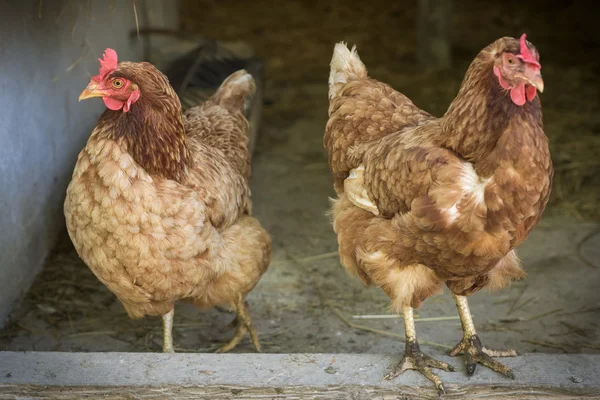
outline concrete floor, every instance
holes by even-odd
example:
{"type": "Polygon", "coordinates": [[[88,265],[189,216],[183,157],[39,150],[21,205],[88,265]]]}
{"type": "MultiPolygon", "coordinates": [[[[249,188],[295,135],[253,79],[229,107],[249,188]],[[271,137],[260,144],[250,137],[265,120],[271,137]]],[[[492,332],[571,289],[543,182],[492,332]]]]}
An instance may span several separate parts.
{"type": "MultiPolygon", "coordinates": [[[[265,117],[255,153],[252,183],[255,214],[273,235],[274,257],[270,269],[248,298],[265,353],[401,353],[403,346],[397,337],[346,326],[340,315],[355,324],[402,336],[402,319],[357,319],[352,316],[389,315],[387,297],[378,289],[365,287],[357,280],[347,276],[336,255],[336,238],[325,215],[329,196],[333,195],[322,138],[326,117],[326,87],[320,83],[270,91],[266,104],[265,117]],[[273,118],[275,104],[295,104],[305,116],[293,119],[273,118]]],[[[515,348],[518,352],[581,353],[600,353],[600,262],[600,233],[581,241],[598,229],[598,225],[551,216],[551,210],[519,252],[529,276],[509,289],[496,293],[481,292],[471,298],[471,307],[484,344],[490,348],[515,348]]],[[[75,351],[159,351],[161,344],[160,318],[129,321],[118,301],[93,276],[77,256],[66,236],[49,260],[44,271],[21,305],[13,312],[12,321],[0,334],[0,350],[75,351]]],[[[232,334],[220,332],[233,316],[217,310],[201,312],[188,305],[176,307],[174,338],[178,351],[211,352],[232,334]]],[[[436,354],[455,344],[461,336],[459,319],[416,322],[421,342],[434,342],[441,345],[423,346],[426,351],[436,354]]],[[[457,312],[448,292],[441,296],[428,299],[418,313],[420,317],[457,317],[457,312]]],[[[251,344],[246,338],[234,352],[253,352],[251,344]]]]}
{"type": "MultiPolygon", "coordinates": [[[[377,354],[210,354],[110,353],[0,352],[0,399],[51,399],[58,400],[95,399],[210,400],[221,399],[392,400],[407,399],[420,400],[440,398],[434,386],[424,376],[411,371],[392,381],[380,379],[396,361],[393,355],[377,354]]],[[[600,355],[565,355],[530,354],[507,360],[507,364],[517,372],[515,379],[498,379],[497,373],[483,368],[470,378],[459,372],[439,372],[446,390],[443,400],[517,399],[522,400],[557,399],[599,399],[600,355]]],[[[447,362],[453,362],[448,356],[440,356],[447,362]]]]}

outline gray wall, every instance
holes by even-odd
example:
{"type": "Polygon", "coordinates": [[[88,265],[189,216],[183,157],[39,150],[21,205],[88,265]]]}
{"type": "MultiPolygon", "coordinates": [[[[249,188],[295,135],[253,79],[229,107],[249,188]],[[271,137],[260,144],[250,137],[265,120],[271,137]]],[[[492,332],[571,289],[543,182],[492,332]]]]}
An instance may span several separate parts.
{"type": "MultiPolygon", "coordinates": [[[[135,26],[133,3],[129,0],[70,0],[31,0],[9,1],[0,0],[0,311],[0,327],[15,303],[31,284],[64,224],[62,209],[64,195],[78,153],[84,145],[104,106],[102,102],[91,100],[78,103],[78,95],[88,83],[91,75],[97,73],[99,65],[97,59],[106,47],[115,48],[121,60],[140,60],[142,56],[142,41],[129,38],[129,33],[135,26]]],[[[136,4],[140,23],[150,22],[153,26],[174,28],[177,21],[176,1],[136,0],[136,4]]]]}

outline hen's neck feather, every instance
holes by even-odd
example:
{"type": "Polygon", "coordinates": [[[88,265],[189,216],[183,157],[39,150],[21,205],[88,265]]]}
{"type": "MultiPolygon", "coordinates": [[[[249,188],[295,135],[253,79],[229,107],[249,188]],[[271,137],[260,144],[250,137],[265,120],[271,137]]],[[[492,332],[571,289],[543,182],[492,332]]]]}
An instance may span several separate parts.
{"type": "Polygon", "coordinates": [[[531,136],[534,141],[536,136],[543,135],[542,124],[541,104],[538,97],[522,106],[515,105],[511,100],[508,92],[501,88],[493,72],[493,56],[490,49],[483,51],[473,62],[467,71],[459,92],[442,118],[441,146],[450,148],[466,160],[473,163],[479,174],[490,176],[499,161],[497,153],[501,153],[503,159],[517,157],[520,151],[516,146],[510,151],[498,151],[497,145],[500,139],[505,147],[513,140],[521,140],[520,135],[531,136]]]}
{"type": "Polygon", "coordinates": [[[173,89],[169,86],[160,90],[146,90],[142,87],[142,95],[138,101],[132,105],[129,112],[106,110],[102,115],[98,124],[99,132],[103,132],[104,138],[115,140],[122,146],[123,150],[131,154],[135,161],[151,175],[158,176],[180,182],[184,179],[190,158],[186,140],[186,134],[181,111],[181,105],[173,89]]]}

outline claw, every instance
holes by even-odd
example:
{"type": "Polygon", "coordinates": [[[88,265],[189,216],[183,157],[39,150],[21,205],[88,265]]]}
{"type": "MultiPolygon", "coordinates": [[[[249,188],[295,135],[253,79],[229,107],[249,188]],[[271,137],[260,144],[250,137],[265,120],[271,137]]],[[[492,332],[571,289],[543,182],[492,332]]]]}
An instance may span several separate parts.
{"type": "Polygon", "coordinates": [[[390,380],[398,376],[408,370],[415,370],[419,372],[434,383],[440,394],[446,394],[445,389],[441,380],[432,370],[432,368],[441,369],[448,372],[454,372],[455,368],[447,363],[435,359],[422,353],[417,342],[411,342],[407,341],[405,353],[402,359],[384,378],[386,380],[390,380]]]}
{"type": "Polygon", "coordinates": [[[258,352],[261,352],[261,347],[256,330],[255,330],[248,312],[248,303],[244,301],[241,295],[236,303],[236,310],[237,314],[235,319],[221,331],[226,331],[236,327],[236,332],[231,340],[216,351],[218,353],[228,352],[239,344],[246,333],[249,333],[251,341],[258,352]]]}
{"type": "Polygon", "coordinates": [[[467,363],[466,370],[468,376],[472,376],[474,373],[476,369],[477,364],[473,362],[468,364],[467,363]]]}
{"type": "Polygon", "coordinates": [[[446,393],[445,389],[441,383],[438,387],[439,396],[440,395],[446,395],[446,393]]]}
{"type": "Polygon", "coordinates": [[[481,364],[514,380],[514,374],[510,368],[492,358],[493,357],[509,357],[517,355],[516,351],[512,350],[500,351],[487,349],[481,345],[480,338],[476,335],[472,335],[472,336],[465,338],[454,347],[449,353],[450,356],[455,356],[464,352],[465,360],[466,372],[468,376],[472,376],[476,369],[477,364],[481,364]]]}
{"type": "Polygon", "coordinates": [[[221,347],[217,350],[216,349],[216,353],[224,353],[229,351],[236,347],[240,342],[246,333],[247,329],[245,325],[239,324],[237,328],[236,332],[232,339],[227,343],[221,347]]]}

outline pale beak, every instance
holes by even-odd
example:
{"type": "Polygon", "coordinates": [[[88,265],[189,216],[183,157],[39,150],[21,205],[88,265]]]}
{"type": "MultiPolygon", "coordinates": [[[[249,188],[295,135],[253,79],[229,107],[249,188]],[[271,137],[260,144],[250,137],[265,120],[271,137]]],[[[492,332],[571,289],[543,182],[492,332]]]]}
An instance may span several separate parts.
{"type": "Polygon", "coordinates": [[[537,89],[540,93],[543,93],[544,87],[544,83],[541,74],[538,74],[533,81],[533,84],[537,89]]]}
{"type": "Polygon", "coordinates": [[[95,97],[103,97],[104,93],[100,90],[99,91],[97,83],[93,80],[91,80],[87,87],[83,90],[79,96],[79,101],[95,97]]]}
{"type": "Polygon", "coordinates": [[[541,93],[543,92],[544,88],[544,83],[539,69],[537,68],[526,68],[524,72],[524,76],[528,83],[533,86],[541,93]]]}

